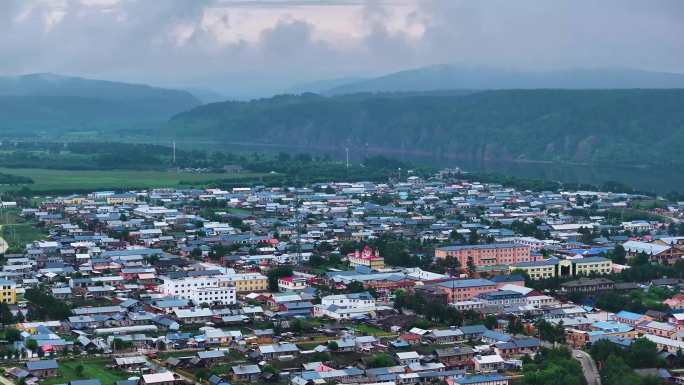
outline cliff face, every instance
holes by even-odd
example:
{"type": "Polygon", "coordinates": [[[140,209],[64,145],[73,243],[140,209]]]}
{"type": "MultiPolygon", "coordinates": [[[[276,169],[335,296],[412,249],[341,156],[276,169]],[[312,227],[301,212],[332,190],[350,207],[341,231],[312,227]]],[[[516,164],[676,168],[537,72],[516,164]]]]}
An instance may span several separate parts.
{"type": "Polygon", "coordinates": [[[560,161],[630,164],[684,164],[684,90],[504,90],[479,92],[460,95],[373,95],[367,94],[327,97],[310,94],[299,96],[282,96],[249,102],[227,102],[204,105],[175,116],[166,127],[166,135],[182,138],[210,138],[218,141],[284,145],[315,149],[338,148],[346,146],[366,146],[392,152],[430,154],[476,160],[507,160],[560,161]]]}

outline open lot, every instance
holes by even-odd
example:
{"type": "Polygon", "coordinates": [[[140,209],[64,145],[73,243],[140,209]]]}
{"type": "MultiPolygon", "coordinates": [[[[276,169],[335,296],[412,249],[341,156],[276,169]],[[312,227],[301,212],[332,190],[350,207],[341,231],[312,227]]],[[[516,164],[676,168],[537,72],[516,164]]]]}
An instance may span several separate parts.
{"type": "Polygon", "coordinates": [[[34,184],[20,185],[6,185],[0,186],[0,190],[17,190],[25,186],[33,191],[42,192],[49,192],[88,191],[110,189],[119,190],[139,188],[178,187],[180,182],[190,182],[199,185],[214,180],[238,180],[257,177],[261,174],[248,173],[238,174],[210,173],[199,173],[168,171],[104,170],[63,170],[41,169],[20,169],[0,168],[0,172],[15,175],[26,176],[34,179],[34,184]]]}
{"type": "Polygon", "coordinates": [[[72,380],[96,378],[100,380],[103,385],[113,385],[116,381],[125,379],[133,375],[107,368],[111,361],[110,359],[90,359],[88,360],[67,360],[59,361],[60,376],[41,381],[41,385],[50,385],[67,383],[72,380]],[[79,376],[77,366],[82,365],[83,369],[82,374],[79,376]]]}

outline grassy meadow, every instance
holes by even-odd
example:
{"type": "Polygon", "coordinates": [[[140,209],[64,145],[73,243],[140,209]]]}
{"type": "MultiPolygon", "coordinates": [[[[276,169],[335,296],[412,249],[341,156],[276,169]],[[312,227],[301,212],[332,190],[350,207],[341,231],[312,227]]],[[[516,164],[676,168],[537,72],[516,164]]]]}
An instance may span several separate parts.
{"type": "Polygon", "coordinates": [[[58,192],[81,191],[141,189],[167,187],[178,187],[180,182],[188,182],[192,184],[200,185],[212,180],[234,180],[238,182],[243,179],[253,178],[262,175],[254,173],[231,174],[223,173],[200,173],[168,171],[107,170],[64,170],[29,168],[0,168],[0,173],[4,173],[29,177],[33,179],[34,184],[18,185],[0,185],[0,190],[17,190],[24,186],[36,192],[58,192]]]}

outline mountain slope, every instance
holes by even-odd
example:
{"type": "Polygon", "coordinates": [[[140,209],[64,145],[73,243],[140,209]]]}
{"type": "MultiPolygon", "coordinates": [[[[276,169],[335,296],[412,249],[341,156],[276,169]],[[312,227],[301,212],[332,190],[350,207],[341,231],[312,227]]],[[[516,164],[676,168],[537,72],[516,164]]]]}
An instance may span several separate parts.
{"type": "Polygon", "coordinates": [[[406,96],[358,95],[327,97],[311,94],[299,96],[282,96],[250,102],[228,102],[205,105],[178,115],[171,120],[166,133],[181,138],[208,138],[225,141],[280,145],[314,149],[335,149],[346,146],[364,146],[388,152],[402,152],[478,160],[511,160],[601,162],[628,164],[663,163],[684,164],[684,90],[499,90],[458,95],[410,95],[406,96]]]}
{"type": "Polygon", "coordinates": [[[452,89],[532,89],[551,88],[574,89],[680,88],[684,88],[684,74],[654,72],[625,69],[581,69],[538,72],[487,68],[476,68],[447,65],[438,65],[393,73],[380,77],[332,87],[322,93],[330,95],[348,94],[366,92],[424,91],[452,89]]]}
{"type": "Polygon", "coordinates": [[[3,118],[0,122],[0,128],[5,135],[17,134],[30,135],[38,132],[57,132],[71,130],[101,130],[121,128],[135,129],[141,123],[160,123],[177,113],[199,105],[200,101],[186,91],[171,90],[141,85],[62,76],[50,74],[33,74],[15,77],[0,77],[0,114],[3,118]]]}

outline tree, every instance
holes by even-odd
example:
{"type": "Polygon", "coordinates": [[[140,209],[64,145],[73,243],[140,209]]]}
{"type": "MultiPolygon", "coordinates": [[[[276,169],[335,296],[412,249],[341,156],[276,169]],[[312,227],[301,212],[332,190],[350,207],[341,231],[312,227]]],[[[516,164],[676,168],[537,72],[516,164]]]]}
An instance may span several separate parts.
{"type": "Polygon", "coordinates": [[[346,290],[350,293],[357,293],[366,291],[362,282],[358,281],[353,281],[346,285],[346,290]]]}
{"type": "Polygon", "coordinates": [[[194,247],[190,253],[190,257],[197,260],[201,259],[202,254],[202,250],[200,248],[194,247]]]}
{"type": "Polygon", "coordinates": [[[327,345],[328,345],[329,350],[333,351],[337,351],[339,348],[338,344],[336,341],[332,340],[330,341],[329,341],[327,345]]]}
{"type": "Polygon", "coordinates": [[[56,320],[63,320],[71,316],[71,311],[69,307],[65,302],[61,301],[37,288],[34,288],[26,290],[25,297],[30,304],[30,313],[33,319],[43,320],[47,319],[56,320]]]}
{"type": "Polygon", "coordinates": [[[21,340],[21,332],[17,329],[12,327],[5,329],[5,338],[9,343],[13,343],[17,341],[21,340]]]}
{"type": "Polygon", "coordinates": [[[13,316],[7,303],[2,302],[1,304],[0,302],[0,324],[5,325],[11,324],[14,323],[14,316],[13,316]]]}
{"type": "Polygon", "coordinates": [[[509,321],[508,325],[507,326],[507,332],[514,334],[520,334],[524,332],[524,325],[523,325],[521,320],[517,317],[512,317],[509,321]]]}
{"type": "Polygon", "coordinates": [[[74,369],[75,372],[78,377],[82,377],[84,370],[84,368],[82,364],[78,364],[74,369]]]}
{"type": "Polygon", "coordinates": [[[26,348],[35,353],[38,348],[38,344],[36,340],[32,339],[28,339],[25,344],[26,348]]]}
{"type": "Polygon", "coordinates": [[[486,327],[491,330],[496,328],[498,322],[496,316],[492,315],[493,314],[489,314],[485,317],[484,322],[485,327],[486,327]]]}
{"type": "Polygon", "coordinates": [[[281,266],[270,270],[267,275],[268,279],[268,284],[269,290],[273,292],[278,291],[278,282],[279,278],[291,276],[293,272],[292,268],[287,266],[281,266]]]}
{"type": "Polygon", "coordinates": [[[621,244],[617,244],[614,248],[612,252],[612,261],[617,264],[622,264],[623,266],[626,262],[626,251],[622,245],[621,244]]]}
{"type": "Polygon", "coordinates": [[[369,358],[367,363],[369,368],[376,368],[393,366],[395,363],[391,356],[387,354],[383,353],[378,353],[369,358]]]}
{"type": "Polygon", "coordinates": [[[468,243],[472,245],[479,243],[480,237],[478,232],[476,231],[478,230],[471,230],[469,236],[468,243]]]}

